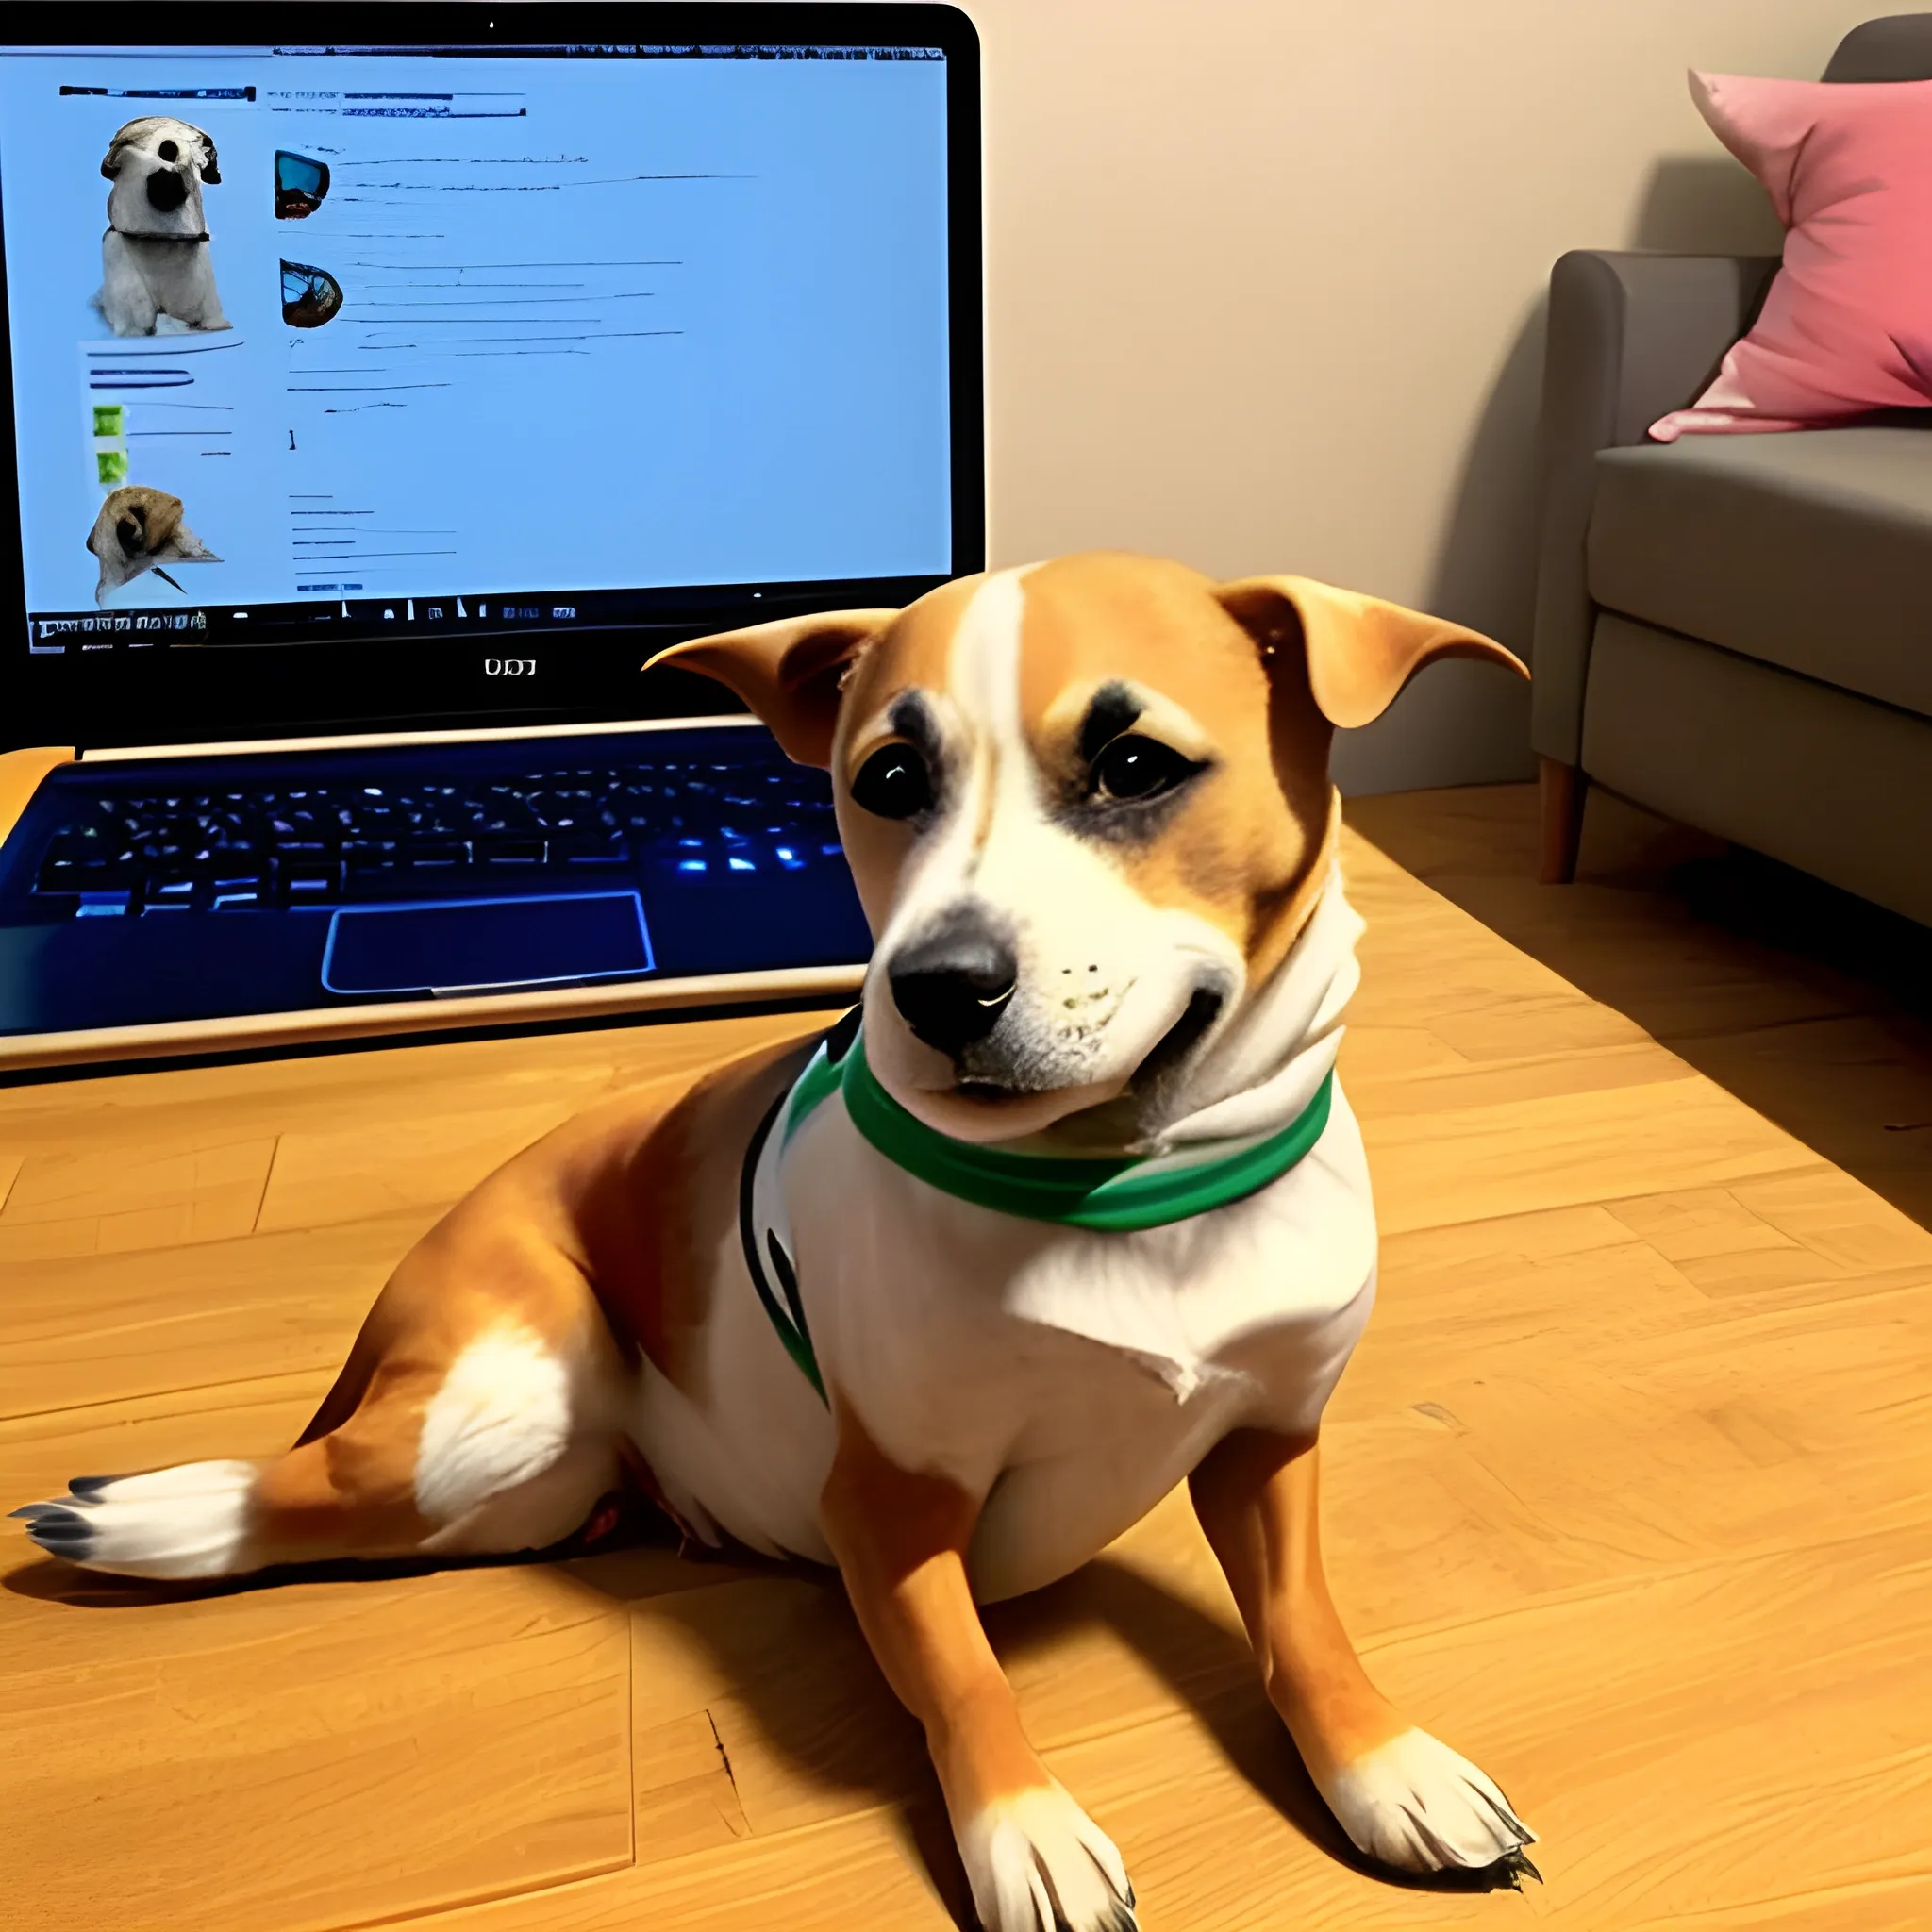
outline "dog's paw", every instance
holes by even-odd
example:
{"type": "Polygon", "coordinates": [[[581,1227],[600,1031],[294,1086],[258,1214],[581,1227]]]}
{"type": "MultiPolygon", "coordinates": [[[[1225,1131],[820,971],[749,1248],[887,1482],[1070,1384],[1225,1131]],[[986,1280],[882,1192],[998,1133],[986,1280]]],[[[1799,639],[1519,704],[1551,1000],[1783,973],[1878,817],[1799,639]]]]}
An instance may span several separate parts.
{"type": "Polygon", "coordinates": [[[147,1578],[188,1579],[227,1575],[251,1565],[245,1560],[250,1497],[258,1471],[246,1461],[208,1461],[123,1477],[78,1477],[72,1480],[68,1496],[57,1502],[33,1504],[11,1513],[26,1523],[26,1534],[43,1552],[91,1569],[147,1578]]]}
{"type": "Polygon", "coordinates": [[[958,1840],[978,1917],[988,1932],[1135,1932],[1134,1895],[1120,1852],[1057,1781],[993,1802],[958,1832],[958,1840]]]}
{"type": "Polygon", "coordinates": [[[1521,1854],[1537,1837],[1516,1815],[1500,1790],[1483,1772],[1424,1731],[1412,1727],[1334,1773],[1324,1785],[1323,1795],[1358,1851],[1380,1862],[1408,1874],[1483,1869],[1503,1862],[1533,1872],[1521,1854]]]}

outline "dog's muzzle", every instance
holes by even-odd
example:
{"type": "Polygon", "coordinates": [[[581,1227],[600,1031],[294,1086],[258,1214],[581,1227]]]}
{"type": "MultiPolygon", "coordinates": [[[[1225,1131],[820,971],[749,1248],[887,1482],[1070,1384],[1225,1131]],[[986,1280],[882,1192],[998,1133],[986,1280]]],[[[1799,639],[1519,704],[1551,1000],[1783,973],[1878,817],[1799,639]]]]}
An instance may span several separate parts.
{"type": "Polygon", "coordinates": [[[889,985],[895,1006],[917,1039],[952,1058],[992,1033],[1015,991],[1019,964],[1012,945],[977,908],[961,908],[919,941],[901,950],[888,969],[889,985]]]}
{"type": "Polygon", "coordinates": [[[184,205],[188,197],[188,187],[184,175],[174,167],[156,169],[147,178],[144,191],[148,204],[158,212],[173,212],[184,205]]]}

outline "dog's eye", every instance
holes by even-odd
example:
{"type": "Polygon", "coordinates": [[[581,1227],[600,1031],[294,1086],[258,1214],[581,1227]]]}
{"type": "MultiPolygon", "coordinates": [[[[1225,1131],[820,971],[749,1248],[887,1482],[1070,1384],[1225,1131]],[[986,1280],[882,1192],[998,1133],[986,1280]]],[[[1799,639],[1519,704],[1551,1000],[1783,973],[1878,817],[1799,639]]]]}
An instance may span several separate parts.
{"type": "Polygon", "coordinates": [[[1201,767],[1165,743],[1139,734],[1127,733],[1114,739],[1096,755],[1090,771],[1091,792],[1093,797],[1122,801],[1145,800],[1172,791],[1201,767]]]}
{"type": "Polygon", "coordinates": [[[850,784],[854,802],[870,813],[891,820],[906,820],[930,808],[934,798],[930,774],[921,755],[909,744],[896,743],[880,748],[867,758],[850,784]]]}

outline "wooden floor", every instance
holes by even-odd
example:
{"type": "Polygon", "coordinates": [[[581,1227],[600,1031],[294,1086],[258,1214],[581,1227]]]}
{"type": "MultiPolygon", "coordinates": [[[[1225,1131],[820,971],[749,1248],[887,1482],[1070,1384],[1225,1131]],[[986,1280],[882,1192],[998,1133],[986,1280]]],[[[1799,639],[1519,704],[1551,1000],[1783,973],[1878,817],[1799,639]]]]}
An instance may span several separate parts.
{"type": "Polygon", "coordinates": [[[1787,868],[1658,819],[1598,791],[1588,800],[1581,868],[1574,886],[1557,891],[1535,885],[1536,790],[1510,785],[1354,800],[1350,820],[1397,862],[1591,995],[1624,1013],[1702,1072],[1924,1224],[1932,1226],[1932,931],[1787,868]]]}
{"type": "MultiPolygon", "coordinates": [[[[1878,1119],[1839,1137],[1854,1157],[1890,1150],[1862,1183],[1818,1151],[1825,1132],[1773,1121],[1351,836],[1352,891],[1371,924],[1343,1073],[1368,1135],[1385,1238],[1381,1307],[1329,1413],[1326,1518],[1336,1591],[1385,1689],[1495,1775],[1540,1831],[1544,1889],[1484,1895],[1401,1889],[1345,1862],[1253,1679],[1227,1598],[1183,1503],[1171,1501],[1076,1579],[991,1617],[1037,1741],[1128,1857],[1149,1932],[1492,1925],[1859,1932],[1931,1925],[1932,1236],[1901,1209],[1927,1137],[1884,1125],[1932,1115],[1932,1091],[1870,1092],[1878,1119]]],[[[961,1888],[917,1740],[877,1680],[835,1584],[631,1551],[583,1561],[176,1596],[75,1577],[0,1539],[0,1923],[10,1932],[290,1932],[401,1921],[438,1932],[848,1932],[944,1926],[961,1888]]],[[[513,1148],[598,1095],[794,1020],[744,1018],[19,1086],[0,1097],[0,1510],[89,1473],[276,1449],[307,1420],[388,1266],[447,1203],[513,1148]]],[[[1356,811],[1356,823],[1526,921],[1535,891],[1454,855],[1455,824],[1512,837],[1521,800],[1356,811]]],[[[1702,987],[1689,941],[1641,941],[1642,1014],[1700,1002],[1771,1029],[1790,1020],[1748,972],[1702,987]]],[[[1587,898],[1536,916],[1575,926],[1587,898]]]]}

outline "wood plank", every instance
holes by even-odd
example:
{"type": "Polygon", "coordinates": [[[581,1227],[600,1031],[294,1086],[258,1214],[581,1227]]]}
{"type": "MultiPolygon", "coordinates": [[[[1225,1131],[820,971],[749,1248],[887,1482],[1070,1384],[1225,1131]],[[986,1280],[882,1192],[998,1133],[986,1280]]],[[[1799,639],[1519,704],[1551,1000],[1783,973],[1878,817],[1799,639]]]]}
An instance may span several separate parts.
{"type": "Polygon", "coordinates": [[[1430,1114],[1469,1108],[1657,1085],[1687,1077],[1685,1063],[1653,1041],[1575,1048],[1488,1062],[1451,1046],[1436,1029],[1392,1029],[1405,1045],[1419,1036],[1432,1042],[1435,1052],[1399,1054],[1380,1047],[1385,1029],[1351,1026],[1345,1035],[1339,1066],[1343,1084],[1358,1114],[1430,1114]]]}
{"type": "MultiPolygon", "coordinates": [[[[1591,796],[1579,882],[1564,889],[1532,885],[1537,829],[1536,789],[1511,785],[1349,801],[1348,821],[1399,860],[1358,840],[1349,859],[1402,918],[1401,865],[1409,867],[1509,942],[1593,999],[1620,1010],[1725,1088],[1924,1223],[1932,1223],[1932,1028],[1918,993],[1932,978],[1932,931],[1821,883],[1659,820],[1602,793],[1591,796]]],[[[1390,933],[1380,904],[1371,948],[1390,933]]]]}
{"type": "Polygon", "coordinates": [[[359,1124],[326,1130],[294,1130],[281,1136],[281,1153],[261,1208],[259,1225],[264,1232],[313,1227],[391,1214],[408,1208],[445,1209],[486,1174],[579,1110],[564,1096],[522,1105],[359,1124]]]}
{"type": "MultiPolygon", "coordinates": [[[[335,1369],[319,1367],[308,1371],[145,1394],[77,1407],[0,1418],[0,1514],[22,1503],[59,1496],[75,1475],[128,1474],[182,1462],[233,1457],[253,1458],[278,1454],[295,1440],[331,1384],[335,1369]]],[[[0,1577],[38,1557],[23,1538],[0,1538],[0,1577]]],[[[11,1605],[0,1595],[0,1630],[8,1625],[11,1605]]]]}
{"type": "Polygon", "coordinates": [[[226,1240],[253,1229],[277,1144],[274,1136],[238,1141],[224,1133],[210,1144],[142,1150],[65,1150],[29,1155],[0,1208],[0,1264],[66,1256],[119,1252],[226,1240]]]}
{"type": "MultiPolygon", "coordinates": [[[[628,1659],[623,1615],[542,1570],[482,1570],[393,1582],[312,1583],[174,1601],[92,1583],[75,1602],[38,1604],[32,1661],[0,1673],[0,1725],[9,1743],[0,1780],[10,1834],[41,1852],[8,1874],[12,1907],[30,1924],[73,1924],[74,1885],[84,1884],[88,1924],[229,1932],[296,1932],[557,1883],[627,1864],[630,1851],[628,1659]],[[77,1822],[85,1821],[85,1872],[72,1858],[77,1822]]],[[[54,1563],[11,1575],[8,1591],[60,1591],[54,1563]]]]}
{"type": "Polygon", "coordinates": [[[1675,1913],[1648,1921],[1634,1932],[1664,1932],[1664,1928],[1694,1925],[1697,1932],[1922,1932],[1932,1921],[1932,1878],[1909,1877],[1902,1880],[1802,1890],[1790,1896],[1719,1906],[1698,1914],[1694,1922],[1675,1913]]]}
{"type": "Polygon", "coordinates": [[[332,1229],[326,1241],[303,1233],[8,1265],[6,1296],[0,1299],[0,1416],[45,1413],[173,1390],[207,1387],[304,1370],[335,1372],[393,1263],[435,1218],[428,1209],[332,1229]]]}
{"type": "Polygon", "coordinates": [[[1388,1110],[1363,1121],[1381,1225],[1386,1234],[1657,1192],[1674,1186],[1722,1184],[1796,1170],[1822,1171],[1822,1164],[1800,1143],[1742,1108],[1709,1081],[1687,1073],[1683,1077],[1581,1093],[1526,1094],[1522,1099],[1411,1113],[1388,1110]]]}
{"type": "Polygon", "coordinates": [[[669,1723],[635,1727],[633,1759],[635,1862],[641,1864],[739,1841],[750,1834],[727,1756],[711,1714],[701,1710],[669,1723]]]}

